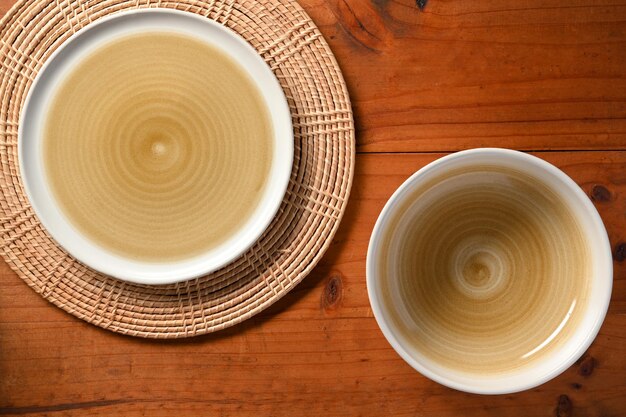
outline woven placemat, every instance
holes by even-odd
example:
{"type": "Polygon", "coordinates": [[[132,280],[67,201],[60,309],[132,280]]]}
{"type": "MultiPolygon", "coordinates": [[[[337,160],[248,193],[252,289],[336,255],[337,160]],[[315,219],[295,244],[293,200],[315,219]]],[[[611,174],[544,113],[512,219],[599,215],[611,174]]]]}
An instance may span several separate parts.
{"type": "Polygon", "coordinates": [[[25,282],[53,304],[86,321],[113,331],[136,336],[158,338],[177,338],[209,333],[243,321],[280,299],[310,272],[329,245],[345,209],[352,179],[354,160],[354,125],[346,86],[332,53],[314,23],[294,0],[182,0],[178,1],[152,0],[21,0],[0,20],[0,165],[1,210],[0,243],[3,257],[25,282]],[[294,165],[287,193],[276,217],[266,232],[247,253],[223,269],[201,278],[173,285],[153,286],[131,284],[98,273],[78,262],[56,245],[39,222],[25,195],[18,169],[17,144],[20,111],[31,83],[44,62],[71,34],[103,16],[130,9],[149,7],[171,8],[195,13],[217,21],[238,33],[253,46],[272,68],[285,91],[292,114],[295,139],[294,165]]]}

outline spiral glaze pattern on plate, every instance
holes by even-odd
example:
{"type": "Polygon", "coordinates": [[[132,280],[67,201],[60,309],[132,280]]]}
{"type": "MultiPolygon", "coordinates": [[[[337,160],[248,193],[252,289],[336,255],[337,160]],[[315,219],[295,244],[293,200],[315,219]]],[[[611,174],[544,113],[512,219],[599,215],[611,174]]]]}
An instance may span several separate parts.
{"type": "Polygon", "coordinates": [[[382,300],[402,338],[414,349],[414,354],[423,356],[444,367],[472,374],[503,374],[535,363],[565,341],[583,315],[589,290],[590,267],[587,244],[578,222],[559,195],[530,175],[501,167],[484,166],[458,170],[439,176],[411,193],[397,210],[383,238],[380,268],[382,300]]]}
{"type": "Polygon", "coordinates": [[[234,234],[250,216],[262,194],[271,163],[272,127],[268,112],[259,91],[242,67],[215,47],[183,35],[161,32],[130,35],[111,42],[92,53],[68,76],[56,93],[47,120],[44,141],[44,162],[55,197],[72,223],[95,242],[124,256],[151,261],[162,261],[188,258],[214,247],[234,234]]]}

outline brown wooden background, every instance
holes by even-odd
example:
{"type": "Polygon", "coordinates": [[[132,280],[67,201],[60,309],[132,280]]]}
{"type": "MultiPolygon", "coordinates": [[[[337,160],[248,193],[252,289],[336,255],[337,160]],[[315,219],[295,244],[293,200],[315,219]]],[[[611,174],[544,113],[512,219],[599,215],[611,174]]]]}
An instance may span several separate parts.
{"type": "MultiPolygon", "coordinates": [[[[118,335],[87,324],[50,305],[29,288],[0,260],[0,415],[101,416],[219,415],[354,416],[571,416],[616,417],[626,415],[626,0],[430,0],[422,12],[412,0],[299,0],[323,31],[336,55],[348,83],[356,117],[358,150],[355,181],[347,212],[331,248],[313,274],[276,305],[248,322],[216,334],[180,341],[148,341],[118,335]],[[498,146],[530,151],[564,169],[589,194],[605,221],[614,250],[615,270],[614,290],[609,313],[600,334],[582,361],[554,380],[538,388],[519,394],[488,397],[459,393],[430,381],[407,366],[385,341],[371,314],[365,286],[365,258],[368,239],[377,215],[392,192],[415,170],[450,151],[483,146],[498,146]]],[[[9,9],[14,0],[0,0],[0,14],[9,9]]]]}

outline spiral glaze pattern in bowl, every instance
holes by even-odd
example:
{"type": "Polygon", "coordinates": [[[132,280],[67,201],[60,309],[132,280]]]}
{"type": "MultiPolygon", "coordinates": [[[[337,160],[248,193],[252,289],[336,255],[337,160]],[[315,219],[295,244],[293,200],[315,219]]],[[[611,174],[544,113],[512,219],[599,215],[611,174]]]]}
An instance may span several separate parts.
{"type": "Polygon", "coordinates": [[[600,328],[609,304],[612,284],[611,249],[604,225],[593,205],[578,185],[560,170],[539,158],[512,150],[484,148],[459,152],[439,159],[422,168],[403,183],[385,205],[372,232],[367,257],[367,288],[374,315],[386,338],[407,363],[426,376],[449,387],[473,393],[492,394],[516,392],[536,386],[563,372],[588,348],[600,328]]]}
{"type": "Polygon", "coordinates": [[[450,173],[435,184],[428,184],[412,193],[410,208],[400,209],[396,223],[389,227],[384,241],[381,268],[383,298],[404,336],[423,354],[442,364],[467,372],[486,373],[502,373],[521,367],[559,346],[584,314],[589,284],[590,267],[587,243],[576,219],[557,195],[531,177],[522,173],[486,166],[450,173]]]}

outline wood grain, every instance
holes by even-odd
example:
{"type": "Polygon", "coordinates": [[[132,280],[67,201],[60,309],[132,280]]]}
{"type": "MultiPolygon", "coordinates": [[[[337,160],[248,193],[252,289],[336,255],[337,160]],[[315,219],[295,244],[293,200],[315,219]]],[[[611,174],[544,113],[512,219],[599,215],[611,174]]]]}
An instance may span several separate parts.
{"type": "MultiPolygon", "coordinates": [[[[515,416],[618,417],[626,414],[626,151],[626,114],[626,0],[430,0],[421,13],[412,0],[299,0],[323,31],[338,59],[348,83],[356,115],[358,150],[354,189],[340,229],[323,261],[305,281],[272,308],[236,327],[212,335],[181,341],[150,341],[121,336],[87,324],[48,304],[0,261],[0,415],[53,416],[267,415],[382,416],[515,416]],[[596,341],[579,363],[554,380],[525,393],[490,398],[453,391],[424,378],[403,362],[384,339],[372,315],[365,287],[365,254],[371,230],[382,206],[398,185],[418,168],[450,151],[479,146],[501,146],[532,151],[565,170],[591,197],[607,226],[615,253],[615,283],[609,314],[596,341]]],[[[0,14],[7,11],[14,0],[0,0],[0,14]]]]}
{"type": "Polygon", "coordinates": [[[625,149],[626,142],[626,0],[487,0],[475,1],[453,0],[431,0],[421,13],[413,0],[307,0],[301,2],[322,30],[337,57],[347,81],[356,117],[359,150],[364,152],[421,151],[455,150],[483,146],[497,146],[521,149],[625,149]]]}
{"type": "MultiPolygon", "coordinates": [[[[151,341],[122,336],[91,326],[49,305],[2,264],[0,272],[0,415],[91,415],[159,416],[176,412],[181,415],[299,415],[496,416],[553,416],[560,400],[566,416],[620,416],[626,411],[626,262],[615,262],[615,285],[610,311],[602,330],[584,360],[554,380],[529,392],[490,398],[462,393],[437,385],[411,369],[395,353],[380,332],[370,310],[365,283],[365,257],[369,236],[377,215],[389,196],[409,175],[441,154],[359,154],[355,182],[348,212],[328,254],[308,278],[274,307],[238,326],[219,333],[193,339],[167,342],[151,341]]],[[[626,152],[553,152],[538,155],[564,169],[590,194],[601,185],[609,198],[595,203],[606,223],[614,246],[626,240],[626,152]]]]}

